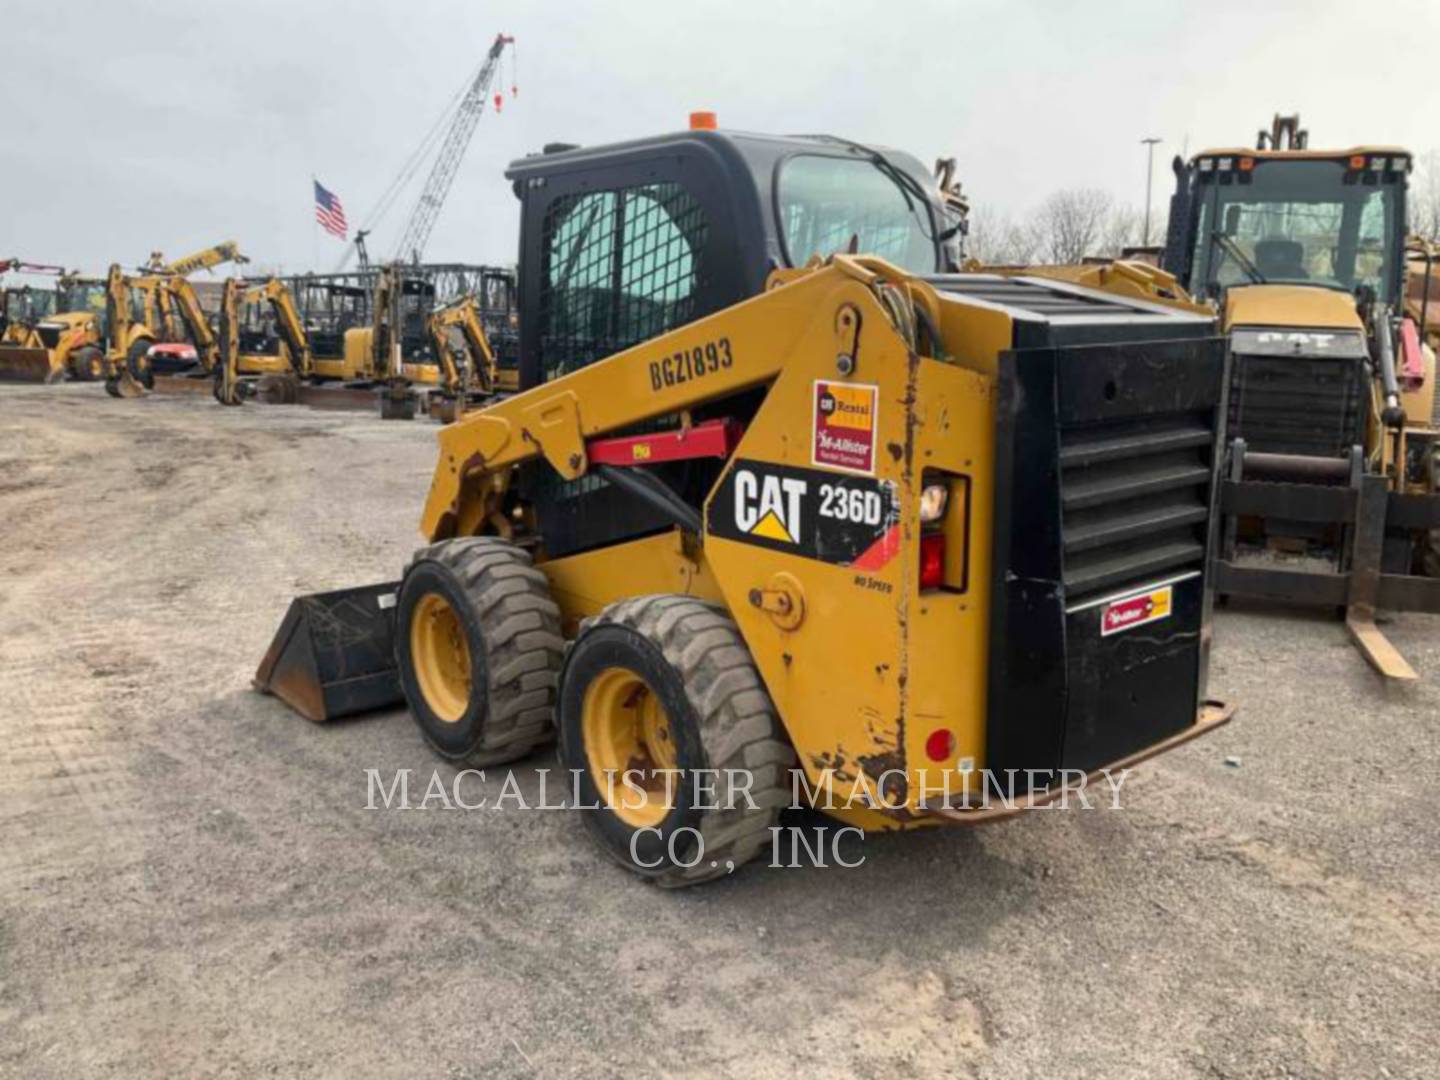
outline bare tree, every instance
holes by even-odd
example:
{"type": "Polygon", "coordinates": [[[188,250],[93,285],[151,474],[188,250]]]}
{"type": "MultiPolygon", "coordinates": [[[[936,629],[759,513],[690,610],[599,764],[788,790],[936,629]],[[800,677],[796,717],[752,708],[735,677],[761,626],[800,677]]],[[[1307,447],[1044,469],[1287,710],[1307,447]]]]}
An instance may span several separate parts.
{"type": "Polygon", "coordinates": [[[1411,185],[1409,203],[1411,232],[1431,241],[1440,241],[1440,151],[1431,150],[1419,159],[1411,185]]]}
{"type": "Polygon", "coordinates": [[[1135,207],[1115,205],[1105,220],[1102,240],[1098,251],[1092,253],[1118,258],[1124,248],[1141,244],[1143,240],[1143,212],[1135,207]]]}
{"type": "Polygon", "coordinates": [[[1108,193],[1099,189],[1065,189],[1054,193],[1041,204],[1035,219],[1040,238],[1040,253],[1046,261],[1057,264],[1078,264],[1086,255],[1097,254],[1105,240],[1106,224],[1111,216],[1113,201],[1108,193]]]}
{"type": "Polygon", "coordinates": [[[982,207],[970,211],[967,244],[967,256],[989,265],[1023,265],[1035,263],[1040,254],[1040,238],[1033,222],[1016,222],[1007,215],[982,207]]]}

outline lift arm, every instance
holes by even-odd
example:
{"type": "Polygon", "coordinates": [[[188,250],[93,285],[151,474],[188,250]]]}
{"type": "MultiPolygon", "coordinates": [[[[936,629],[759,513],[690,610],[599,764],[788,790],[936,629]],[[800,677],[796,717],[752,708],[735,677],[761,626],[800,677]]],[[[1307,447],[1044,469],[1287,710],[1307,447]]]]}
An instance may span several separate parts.
{"type": "Polygon", "coordinates": [[[785,276],[788,284],[469,415],[439,432],[440,454],[422,518],[421,533],[434,540],[468,533],[496,511],[514,465],[543,457],[564,480],[575,480],[589,471],[587,440],[641,422],[673,414],[774,380],[792,353],[819,335],[837,356],[855,352],[863,308],[885,320],[907,302],[923,309],[932,325],[939,325],[940,301],[931,287],[880,259],[837,255],[823,268],[785,276]],[[906,302],[888,294],[904,291],[906,302]]]}

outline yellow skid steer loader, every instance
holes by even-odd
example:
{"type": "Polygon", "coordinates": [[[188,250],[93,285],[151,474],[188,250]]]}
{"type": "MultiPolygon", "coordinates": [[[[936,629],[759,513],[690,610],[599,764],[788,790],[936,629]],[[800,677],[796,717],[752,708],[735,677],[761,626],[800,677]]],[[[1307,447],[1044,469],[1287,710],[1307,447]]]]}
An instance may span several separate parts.
{"type": "Polygon", "coordinates": [[[457,766],[494,767],[555,741],[597,841],[628,869],[667,887],[719,877],[758,853],[799,783],[821,808],[859,826],[891,829],[993,820],[1053,800],[1101,769],[1123,767],[1216,728],[1231,712],[1207,697],[1209,573],[1226,355],[1211,318],[1054,280],[956,273],[940,191],[913,157],[834,139],[769,137],[709,130],[522,159],[508,173],[522,202],[520,392],[443,427],[418,548],[398,581],[295,600],[257,674],[257,682],[315,721],[404,701],[432,748],[457,766]]]}

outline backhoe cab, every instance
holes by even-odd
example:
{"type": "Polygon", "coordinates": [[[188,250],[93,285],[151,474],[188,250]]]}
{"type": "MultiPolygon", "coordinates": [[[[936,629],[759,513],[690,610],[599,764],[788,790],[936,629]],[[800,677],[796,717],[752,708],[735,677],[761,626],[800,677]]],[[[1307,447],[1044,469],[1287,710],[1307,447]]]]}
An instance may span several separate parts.
{"type": "Polygon", "coordinates": [[[1296,117],[1277,117],[1270,131],[1262,131],[1255,147],[1208,150],[1175,165],[1178,186],[1172,202],[1165,265],[1194,297],[1219,311],[1233,354],[1229,395],[1229,459],[1221,503],[1226,515],[1216,583],[1218,593],[1346,609],[1349,628],[1370,662],[1386,676],[1409,679],[1416,673],[1375,628],[1375,609],[1440,612],[1440,560],[1432,539],[1440,525],[1436,428],[1433,422],[1435,364],[1418,311],[1406,312],[1406,200],[1412,155],[1396,147],[1362,146],[1339,150],[1313,150],[1296,117]],[[1329,565],[1317,573],[1292,557],[1321,556],[1329,565]]]}
{"type": "Polygon", "coordinates": [[[404,699],[425,737],[443,758],[479,768],[515,760],[556,739],[598,843],[626,867],[665,886],[722,876],[760,851],[798,776],[825,812],[877,829],[988,821],[1053,800],[1095,769],[1132,763],[1215,728],[1230,712],[1206,698],[1209,544],[1226,355],[1211,318],[1050,280],[954,272],[953,220],[933,178],[911,157],[838,140],[698,131],[524,159],[508,171],[521,202],[520,392],[445,426],[416,551],[401,580],[295,600],[257,674],[257,683],[316,721],[404,699]]]}

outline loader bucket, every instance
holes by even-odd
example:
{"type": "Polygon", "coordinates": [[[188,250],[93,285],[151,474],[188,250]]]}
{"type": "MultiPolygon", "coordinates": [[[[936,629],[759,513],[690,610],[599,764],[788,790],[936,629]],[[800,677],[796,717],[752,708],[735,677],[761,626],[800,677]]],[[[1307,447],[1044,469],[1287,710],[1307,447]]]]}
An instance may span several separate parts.
{"type": "Polygon", "coordinates": [[[394,603],[400,583],[391,582],[298,597],[291,604],[253,680],[256,689],[276,696],[302,715],[317,723],[399,704],[403,698],[393,653],[394,603]]]}
{"type": "Polygon", "coordinates": [[[0,346],[0,380],[14,382],[24,382],[43,383],[57,381],[58,377],[63,377],[63,369],[53,379],[49,352],[43,348],[9,345],[0,346]]]}

